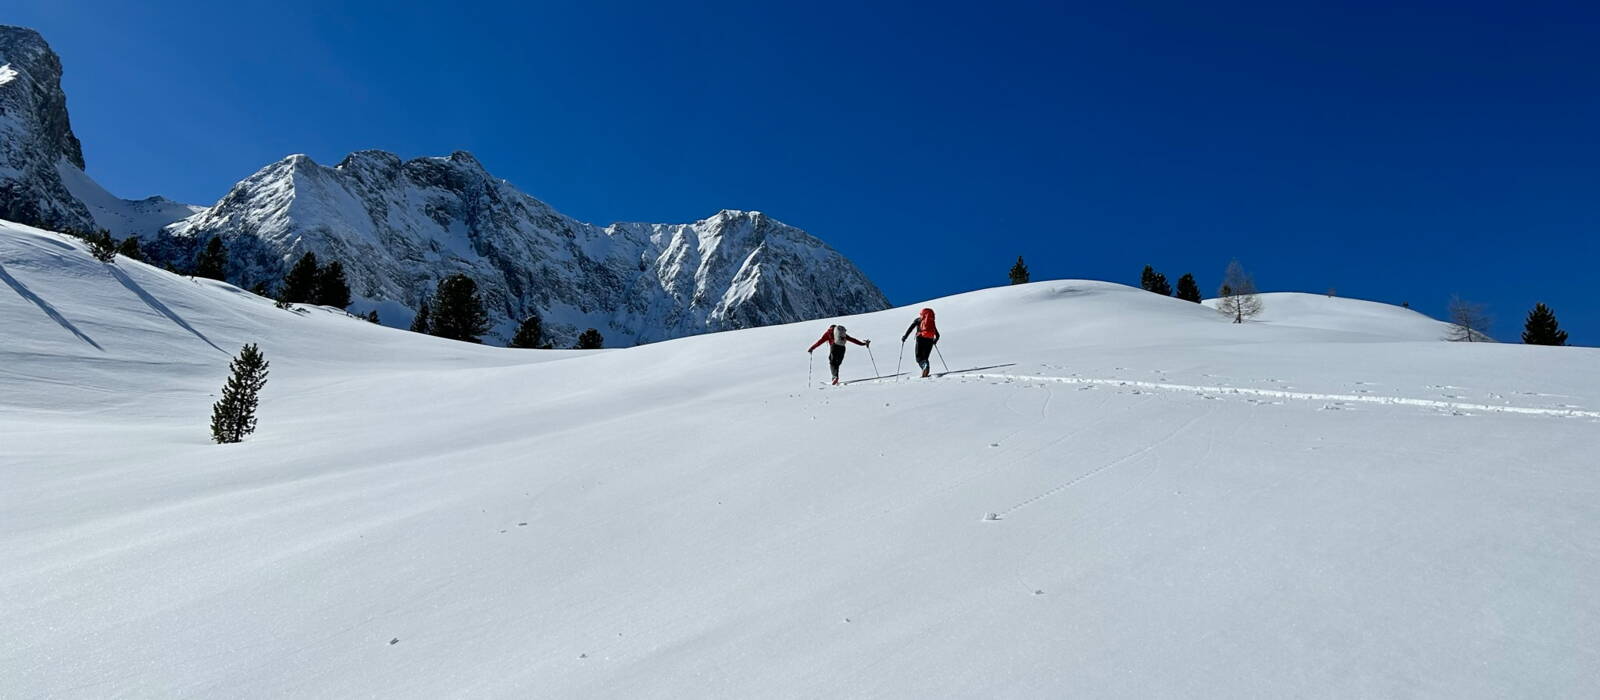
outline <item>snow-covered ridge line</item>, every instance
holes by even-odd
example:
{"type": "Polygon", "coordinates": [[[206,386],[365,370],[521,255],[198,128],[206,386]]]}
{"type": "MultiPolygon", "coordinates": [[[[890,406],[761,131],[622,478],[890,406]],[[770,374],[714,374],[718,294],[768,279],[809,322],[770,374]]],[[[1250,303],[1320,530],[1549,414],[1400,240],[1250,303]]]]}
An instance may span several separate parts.
{"type": "Polygon", "coordinates": [[[1600,418],[1600,411],[1527,407],[1456,402],[1414,398],[1371,395],[1350,395],[1263,389],[1162,383],[1136,380],[1003,374],[997,373],[964,373],[959,376],[1018,381],[1035,381],[1082,385],[1123,386],[1146,389],[1195,393],[1229,394],[1298,400],[1372,403],[1384,405],[1398,405],[1467,411],[1493,412],[1564,417],[1600,418]]]}
{"type": "Polygon", "coordinates": [[[758,212],[727,210],[690,224],[615,224],[603,227],[574,220],[491,174],[469,152],[404,160],[394,153],[369,150],[353,153],[331,168],[298,154],[265,167],[237,185],[216,204],[165,229],[159,242],[149,247],[160,258],[190,260],[200,244],[219,236],[229,247],[227,279],[244,287],[276,283],[295,259],[307,252],[342,261],[360,313],[382,305],[383,322],[404,328],[440,280],[458,272],[469,275],[480,287],[492,327],[487,337],[498,345],[511,338],[521,320],[536,312],[542,319],[546,339],[566,347],[586,328],[598,329],[608,346],[626,346],[704,333],[882,310],[890,305],[879,289],[843,255],[809,234],[758,212]]]}

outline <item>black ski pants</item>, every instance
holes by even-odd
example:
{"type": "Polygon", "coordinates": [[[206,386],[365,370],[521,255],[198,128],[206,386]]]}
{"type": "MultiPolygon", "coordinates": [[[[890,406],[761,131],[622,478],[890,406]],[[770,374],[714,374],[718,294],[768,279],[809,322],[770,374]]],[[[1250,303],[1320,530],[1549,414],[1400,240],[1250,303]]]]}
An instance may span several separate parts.
{"type": "Polygon", "coordinates": [[[921,368],[925,369],[929,369],[929,358],[937,339],[920,336],[916,336],[915,355],[916,361],[921,368]]]}

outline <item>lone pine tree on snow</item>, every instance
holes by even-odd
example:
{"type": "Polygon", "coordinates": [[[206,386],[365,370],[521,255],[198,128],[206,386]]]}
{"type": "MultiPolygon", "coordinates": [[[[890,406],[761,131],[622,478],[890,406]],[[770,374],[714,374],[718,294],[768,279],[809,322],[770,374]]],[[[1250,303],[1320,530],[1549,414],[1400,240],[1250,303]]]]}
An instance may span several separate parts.
{"type": "Polygon", "coordinates": [[[1187,273],[1178,279],[1176,294],[1176,298],[1197,303],[1202,301],[1201,294],[1196,281],[1192,274],[1187,273]]]}
{"type": "Polygon", "coordinates": [[[542,318],[535,312],[522,321],[516,333],[507,346],[512,348],[533,349],[539,348],[542,342],[542,318]]]}
{"type": "Polygon", "coordinates": [[[1568,333],[1559,328],[1559,324],[1552,310],[1542,302],[1537,304],[1528,314],[1525,323],[1525,329],[1522,335],[1523,343],[1530,344],[1556,346],[1563,346],[1567,344],[1568,333]]]}
{"type": "Polygon", "coordinates": [[[220,237],[213,236],[196,259],[193,276],[225,281],[225,271],[227,263],[227,250],[220,237]]]}
{"type": "Polygon", "coordinates": [[[1010,284],[1014,285],[1027,283],[1031,280],[1028,268],[1024,262],[1023,257],[1019,255],[1017,261],[1010,270],[1009,274],[1010,284]]]}
{"type": "Polygon", "coordinates": [[[255,344],[246,344],[230,364],[230,376],[225,385],[220,400],[214,404],[211,422],[211,430],[214,441],[220,444],[237,443],[256,429],[255,411],[259,402],[259,393],[266,383],[268,363],[255,344]]]}
{"type": "Polygon", "coordinates": [[[430,333],[435,336],[468,342],[479,343],[482,335],[489,327],[487,315],[475,281],[461,272],[451,275],[440,282],[433,299],[430,322],[430,333]]]}
{"type": "Polygon", "coordinates": [[[1141,287],[1148,291],[1166,296],[1170,296],[1172,292],[1171,286],[1164,275],[1154,270],[1152,266],[1146,264],[1141,276],[1141,287]]]}
{"type": "Polygon", "coordinates": [[[1253,280],[1245,271],[1239,261],[1233,259],[1227,267],[1222,284],[1219,289],[1218,312],[1233,318],[1233,322],[1237,324],[1260,313],[1262,309],[1262,303],[1257,293],[1253,280]]]}

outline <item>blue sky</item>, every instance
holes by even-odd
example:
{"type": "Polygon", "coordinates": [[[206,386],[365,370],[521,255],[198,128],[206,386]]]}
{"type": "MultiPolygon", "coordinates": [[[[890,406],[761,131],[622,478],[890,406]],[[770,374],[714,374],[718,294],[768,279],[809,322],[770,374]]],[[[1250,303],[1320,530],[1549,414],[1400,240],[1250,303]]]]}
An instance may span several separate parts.
{"type": "Polygon", "coordinates": [[[1548,302],[1578,344],[1600,344],[1596,237],[1600,237],[1600,2],[1098,3],[675,3],[95,2],[12,0],[0,21],[38,28],[63,57],[71,115],[92,175],[125,198],[157,194],[209,205],[237,180],[292,152],[333,164],[353,149],[382,148],[409,157],[470,150],[493,172],[574,217],[590,221],[692,221],[724,208],[757,209],[815,233],[856,261],[897,304],[998,284],[1019,253],[1039,278],[1081,277],[1136,284],[1142,265],[1153,264],[1172,279],[1191,271],[1210,293],[1230,257],[1241,259],[1263,289],[1324,292],[1410,305],[1440,316],[1451,293],[1489,304],[1501,340],[1515,340],[1528,307],[1548,302]]]}

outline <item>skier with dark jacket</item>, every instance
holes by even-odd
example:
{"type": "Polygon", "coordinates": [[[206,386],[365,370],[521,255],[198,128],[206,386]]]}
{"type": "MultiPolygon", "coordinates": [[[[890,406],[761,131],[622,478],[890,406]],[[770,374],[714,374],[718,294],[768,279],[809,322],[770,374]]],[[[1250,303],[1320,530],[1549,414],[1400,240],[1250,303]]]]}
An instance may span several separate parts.
{"type": "Polygon", "coordinates": [[[935,314],[931,308],[923,308],[916,319],[908,327],[902,338],[902,344],[914,331],[916,335],[915,358],[922,371],[921,378],[929,377],[930,369],[929,356],[939,339],[940,335],[935,323],[935,314]]]}
{"type": "Polygon", "coordinates": [[[839,384],[839,369],[845,355],[846,347],[846,342],[864,346],[870,346],[870,340],[864,341],[851,337],[844,326],[835,324],[830,326],[820,338],[808,349],[808,354],[824,343],[830,343],[829,363],[832,375],[832,383],[835,385],[839,384]]]}

